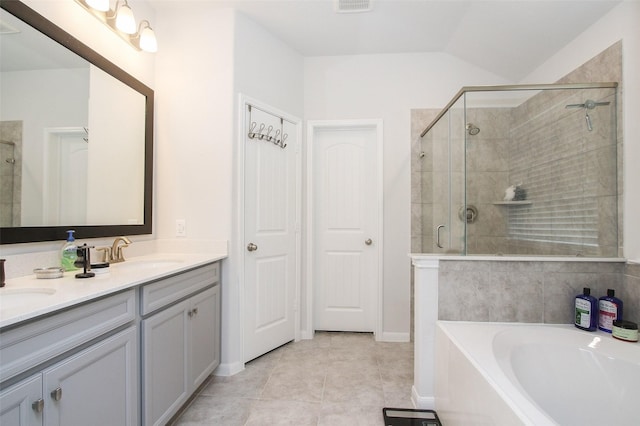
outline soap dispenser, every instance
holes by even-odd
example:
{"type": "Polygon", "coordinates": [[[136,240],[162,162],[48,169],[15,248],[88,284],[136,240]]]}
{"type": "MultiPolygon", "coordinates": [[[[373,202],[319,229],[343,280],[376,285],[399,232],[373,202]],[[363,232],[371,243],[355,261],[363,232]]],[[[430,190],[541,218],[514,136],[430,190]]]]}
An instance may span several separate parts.
{"type": "Polygon", "coordinates": [[[77,247],[75,243],[74,230],[67,230],[67,239],[62,249],[61,256],[61,264],[62,268],[66,271],[72,271],[78,269],[75,265],[77,258],[77,247]]]}

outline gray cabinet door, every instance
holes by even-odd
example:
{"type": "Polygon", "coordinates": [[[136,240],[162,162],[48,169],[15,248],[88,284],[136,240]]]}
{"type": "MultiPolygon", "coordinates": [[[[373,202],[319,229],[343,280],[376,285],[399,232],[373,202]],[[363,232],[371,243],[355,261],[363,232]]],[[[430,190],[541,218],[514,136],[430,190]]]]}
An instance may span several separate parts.
{"type": "Polygon", "coordinates": [[[212,373],[219,363],[220,345],[220,297],[219,286],[215,286],[191,298],[190,319],[191,345],[190,381],[191,389],[194,390],[212,373]]]}
{"type": "Polygon", "coordinates": [[[137,379],[138,373],[137,331],[136,327],[131,327],[98,343],[43,371],[43,391],[45,402],[45,418],[47,426],[84,426],[94,424],[132,426],[138,425],[138,408],[139,404],[137,379]]]}
{"type": "Polygon", "coordinates": [[[42,377],[40,373],[22,381],[15,385],[0,392],[0,425],[25,426],[43,426],[43,416],[44,402],[42,399],[42,377]]]}
{"type": "Polygon", "coordinates": [[[170,307],[142,321],[143,361],[143,424],[147,426],[165,424],[188,397],[189,391],[187,370],[188,366],[188,356],[189,316],[190,306],[187,300],[170,307]]]}

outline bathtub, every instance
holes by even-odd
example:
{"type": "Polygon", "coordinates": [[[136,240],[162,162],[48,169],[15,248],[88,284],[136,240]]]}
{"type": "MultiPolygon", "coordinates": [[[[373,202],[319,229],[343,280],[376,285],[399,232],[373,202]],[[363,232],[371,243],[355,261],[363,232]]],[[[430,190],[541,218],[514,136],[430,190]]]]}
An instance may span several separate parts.
{"type": "Polygon", "coordinates": [[[605,332],[584,332],[571,325],[504,323],[482,323],[438,321],[436,330],[435,407],[443,424],[448,426],[463,425],[606,425],[624,426],[640,425],[640,344],[617,341],[605,332]]]}

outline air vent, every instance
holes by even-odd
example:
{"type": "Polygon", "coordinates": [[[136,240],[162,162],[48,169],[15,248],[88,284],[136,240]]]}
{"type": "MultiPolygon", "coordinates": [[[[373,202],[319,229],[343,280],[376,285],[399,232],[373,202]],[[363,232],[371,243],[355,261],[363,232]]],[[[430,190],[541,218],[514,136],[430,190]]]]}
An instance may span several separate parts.
{"type": "Polygon", "coordinates": [[[337,13],[350,13],[367,12],[372,10],[371,4],[373,0],[335,0],[335,9],[337,13]]]}

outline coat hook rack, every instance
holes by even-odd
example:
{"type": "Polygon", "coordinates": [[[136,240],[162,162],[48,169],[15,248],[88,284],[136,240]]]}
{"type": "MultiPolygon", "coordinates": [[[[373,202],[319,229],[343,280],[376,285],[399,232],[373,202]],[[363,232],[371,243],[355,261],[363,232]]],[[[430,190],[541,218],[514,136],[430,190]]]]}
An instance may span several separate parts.
{"type": "Polygon", "coordinates": [[[284,133],[283,127],[284,119],[280,117],[280,129],[275,129],[275,133],[271,135],[274,130],[273,124],[267,127],[265,123],[260,123],[258,128],[258,122],[252,121],[252,106],[248,104],[249,116],[249,121],[250,123],[247,135],[250,139],[266,140],[283,149],[288,145],[284,142],[288,138],[288,134],[284,133]]]}

